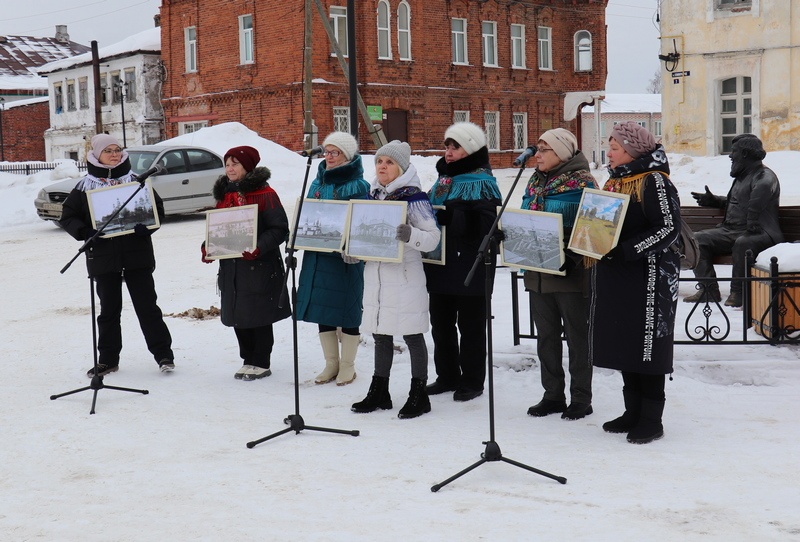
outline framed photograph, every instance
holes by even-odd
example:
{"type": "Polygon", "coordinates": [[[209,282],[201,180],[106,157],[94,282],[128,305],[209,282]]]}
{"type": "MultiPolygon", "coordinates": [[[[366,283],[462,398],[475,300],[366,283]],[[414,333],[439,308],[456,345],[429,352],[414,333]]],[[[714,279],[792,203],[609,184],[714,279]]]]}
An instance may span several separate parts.
{"type": "Polygon", "coordinates": [[[578,212],[572,232],[568,248],[577,253],[598,259],[602,258],[606,253],[616,246],[629,201],[629,195],[586,188],[583,192],[578,212]]]}
{"type": "Polygon", "coordinates": [[[258,205],[247,205],[206,211],[206,237],[205,246],[207,259],[217,259],[240,258],[244,251],[253,252],[257,244],[257,221],[258,205]]]}
{"type": "MultiPolygon", "coordinates": [[[[439,245],[433,250],[429,252],[421,252],[422,262],[437,265],[445,265],[445,226],[441,225],[437,225],[441,233],[439,245]]],[[[434,215],[437,210],[439,210],[446,208],[441,205],[433,205],[434,215]]]]}
{"type": "MultiPolygon", "coordinates": [[[[350,212],[349,201],[314,199],[303,199],[301,212],[296,223],[297,231],[294,241],[294,248],[298,250],[306,250],[322,252],[340,252],[343,248],[350,212]]],[[[300,209],[300,199],[294,209],[300,209]]]]}
{"type": "Polygon", "coordinates": [[[160,223],[155,204],[155,200],[152,187],[148,179],[140,191],[140,183],[136,182],[127,183],[90,190],[86,192],[93,227],[98,230],[111,216],[132,194],[137,193],[119,212],[103,231],[102,237],[113,237],[133,233],[135,225],[142,223],[151,230],[159,227],[160,223]]]}
{"type": "Polygon", "coordinates": [[[370,260],[390,262],[402,262],[404,243],[395,239],[397,226],[406,220],[407,205],[406,201],[390,201],[350,200],[351,214],[346,243],[346,253],[350,256],[365,260],[370,260]]]}
{"type": "Polygon", "coordinates": [[[500,243],[500,256],[502,264],[512,267],[559,275],[565,275],[564,271],[558,270],[564,264],[562,214],[518,209],[506,209],[500,219],[499,226],[505,235],[505,240],[500,243]]]}

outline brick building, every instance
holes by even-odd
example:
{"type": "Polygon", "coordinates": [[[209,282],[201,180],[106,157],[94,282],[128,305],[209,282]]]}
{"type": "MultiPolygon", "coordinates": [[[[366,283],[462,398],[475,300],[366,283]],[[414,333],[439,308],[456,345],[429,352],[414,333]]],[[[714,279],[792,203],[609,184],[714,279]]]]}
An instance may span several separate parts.
{"type": "MultiPolygon", "coordinates": [[[[469,120],[486,128],[494,166],[508,166],[519,151],[535,140],[542,131],[555,127],[579,128],[564,99],[605,88],[606,52],[605,0],[501,0],[456,2],[439,0],[363,0],[356,3],[356,57],[360,95],[389,139],[407,140],[416,153],[440,151],[444,130],[455,120],[469,120]]],[[[162,58],[168,74],[162,91],[167,138],[208,126],[235,120],[288,148],[304,148],[304,16],[303,2],[202,0],[174,0],[162,0],[162,58]]],[[[349,130],[349,90],[317,9],[312,6],[312,118],[321,139],[333,129],[349,130]]],[[[340,45],[346,50],[346,2],[321,1],[340,45]]],[[[365,152],[376,150],[364,121],[359,119],[359,139],[365,152]]]]}
{"type": "Polygon", "coordinates": [[[0,162],[44,161],[46,157],[43,134],[49,127],[49,112],[47,96],[7,102],[0,107],[0,162]]]}

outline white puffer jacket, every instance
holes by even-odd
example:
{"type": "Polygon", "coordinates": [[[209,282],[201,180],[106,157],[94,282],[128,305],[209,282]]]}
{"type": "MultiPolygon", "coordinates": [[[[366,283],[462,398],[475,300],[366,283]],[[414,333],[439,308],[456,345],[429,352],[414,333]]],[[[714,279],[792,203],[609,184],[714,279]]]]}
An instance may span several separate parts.
{"type": "MultiPolygon", "coordinates": [[[[429,330],[428,298],[425,276],[420,252],[429,252],[437,247],[441,236],[428,198],[408,201],[407,222],[412,228],[410,240],[405,244],[402,263],[394,263],[370,261],[366,262],[364,273],[363,313],[361,329],[365,332],[396,336],[423,333],[429,330]]],[[[375,179],[372,184],[370,194],[373,199],[386,199],[387,195],[406,187],[422,188],[414,166],[410,165],[407,171],[384,188],[375,179]]]]}

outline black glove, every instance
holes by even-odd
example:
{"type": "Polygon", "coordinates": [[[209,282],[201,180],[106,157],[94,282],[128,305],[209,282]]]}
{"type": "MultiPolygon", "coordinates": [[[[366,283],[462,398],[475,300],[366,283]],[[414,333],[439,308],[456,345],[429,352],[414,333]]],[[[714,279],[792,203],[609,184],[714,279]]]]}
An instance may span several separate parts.
{"type": "Polygon", "coordinates": [[[615,260],[624,261],[625,254],[623,249],[621,245],[617,245],[602,257],[601,261],[610,261],[615,260]]]}
{"type": "Polygon", "coordinates": [[[284,260],[287,270],[291,269],[295,269],[297,265],[297,258],[293,256],[294,255],[290,256],[287,255],[284,260]]]}
{"type": "MultiPolygon", "coordinates": [[[[98,233],[98,230],[94,228],[86,228],[83,232],[83,240],[86,241],[90,239],[98,233]]],[[[95,237],[95,241],[102,239],[102,236],[95,237]]]]}
{"type": "Polygon", "coordinates": [[[440,210],[436,211],[436,217],[438,224],[442,226],[446,226],[450,224],[452,220],[453,213],[452,209],[445,208],[440,210]]]}
{"type": "Polygon", "coordinates": [[[565,258],[564,262],[559,269],[559,271],[568,273],[577,266],[577,260],[583,256],[578,255],[570,250],[565,248],[564,252],[565,258]]]}
{"type": "Polygon", "coordinates": [[[396,235],[395,239],[407,243],[409,242],[412,230],[411,226],[407,224],[399,224],[396,229],[396,235]]]}
{"type": "Polygon", "coordinates": [[[506,235],[504,231],[500,229],[496,229],[494,234],[494,238],[495,240],[498,244],[503,241],[505,241],[507,236],[506,235]]]}
{"type": "Polygon", "coordinates": [[[148,229],[144,224],[140,223],[139,223],[134,226],[134,231],[136,235],[143,236],[151,236],[154,230],[148,229]]]}
{"type": "Polygon", "coordinates": [[[704,193],[696,192],[691,192],[691,194],[697,202],[699,206],[708,207],[720,207],[719,202],[719,198],[712,193],[710,191],[706,184],[704,193]]]}
{"type": "Polygon", "coordinates": [[[757,235],[763,233],[763,229],[761,225],[757,223],[753,223],[747,225],[746,233],[749,234],[753,235],[757,235]]]}

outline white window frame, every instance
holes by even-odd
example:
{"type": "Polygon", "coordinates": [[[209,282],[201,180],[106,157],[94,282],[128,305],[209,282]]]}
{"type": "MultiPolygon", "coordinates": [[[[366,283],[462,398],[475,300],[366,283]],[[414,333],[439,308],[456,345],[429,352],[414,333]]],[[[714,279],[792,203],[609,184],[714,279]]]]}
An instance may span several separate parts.
{"type": "Polygon", "coordinates": [[[486,145],[489,151],[500,151],[500,115],[499,111],[484,111],[484,128],[486,135],[486,145]]]}
{"type": "MultiPolygon", "coordinates": [[[[348,46],[347,23],[347,8],[342,6],[330,6],[329,17],[330,23],[333,29],[335,39],[344,57],[348,57],[348,46]]],[[[331,55],[335,56],[335,51],[332,51],[331,55]]]]}
{"type": "Polygon", "coordinates": [[[662,133],[662,120],[654,120],[653,123],[653,136],[657,138],[661,138],[663,134],[662,133]]]}
{"type": "Polygon", "coordinates": [[[246,14],[238,17],[239,35],[239,43],[240,65],[250,64],[254,63],[254,54],[255,50],[254,43],[254,31],[252,14],[246,14]]]}
{"type": "Polygon", "coordinates": [[[468,65],[467,30],[467,19],[457,18],[451,18],[452,62],[455,65],[468,65]]]}
{"type": "Polygon", "coordinates": [[[197,60],[197,31],[195,26],[191,26],[184,29],[185,66],[185,73],[192,73],[197,72],[198,63],[197,60]]]}
{"type": "Polygon", "coordinates": [[[453,123],[462,122],[469,122],[470,118],[470,111],[466,110],[454,110],[453,115],[453,123]]]}
{"type": "Polygon", "coordinates": [[[137,91],[138,91],[136,83],[135,68],[124,69],[125,97],[125,102],[137,102],[137,91]]]}
{"type": "Polygon", "coordinates": [[[581,72],[592,71],[592,61],[593,46],[591,33],[587,30],[579,30],[574,35],[574,64],[576,72],[581,72]]]}
{"type": "Polygon", "coordinates": [[[66,80],[66,97],[67,111],[77,111],[75,80],[66,80]]]}
{"type": "Polygon", "coordinates": [[[494,21],[482,21],[481,24],[483,51],[483,65],[486,67],[499,67],[498,60],[497,33],[497,23],[494,21]]]}
{"type": "Polygon", "coordinates": [[[111,85],[111,104],[117,104],[121,102],[123,98],[123,92],[120,84],[121,82],[120,72],[112,72],[110,85],[111,85]]]}
{"type": "Polygon", "coordinates": [[[53,89],[54,101],[54,110],[56,114],[61,114],[64,110],[64,102],[63,87],[61,82],[57,82],[59,83],[54,83],[53,89]]]}
{"type": "Polygon", "coordinates": [[[720,151],[724,154],[730,153],[730,141],[737,135],[744,133],[753,133],[753,114],[754,88],[752,78],[747,76],[733,76],[720,80],[718,84],[718,93],[717,100],[719,113],[718,118],[720,151]],[[735,92],[723,94],[723,84],[730,80],[735,80],[736,88],[735,92]],[[724,126],[726,120],[734,120],[734,128],[726,133],[724,126]],[[725,103],[734,105],[735,109],[725,109],[725,103]]]}
{"type": "Polygon", "coordinates": [[[525,25],[519,24],[510,24],[511,48],[511,67],[517,69],[526,69],[525,33],[525,25]],[[515,30],[517,30],[518,35],[515,35],[515,30]]]}
{"type": "Polygon", "coordinates": [[[528,147],[528,132],[527,127],[528,123],[527,116],[527,112],[513,112],[512,115],[514,151],[521,151],[528,147]]]}
{"type": "Polygon", "coordinates": [[[343,106],[336,106],[332,108],[333,124],[333,131],[340,131],[350,133],[350,108],[343,106]]]}
{"type": "Polygon", "coordinates": [[[399,4],[397,10],[397,25],[398,47],[398,56],[400,60],[408,61],[412,60],[411,47],[411,9],[409,3],[403,0],[399,4]]]}
{"type": "Polygon", "coordinates": [[[540,26],[537,29],[538,51],[538,68],[541,70],[546,70],[550,71],[553,69],[552,56],[552,28],[548,27],[540,26]]]}
{"type": "Polygon", "coordinates": [[[389,2],[385,0],[380,0],[377,5],[376,15],[377,23],[377,37],[378,59],[392,60],[391,41],[391,14],[389,2]]]}
{"type": "Polygon", "coordinates": [[[78,105],[79,109],[89,109],[88,88],[88,77],[81,77],[78,81],[78,105]]]}
{"type": "Polygon", "coordinates": [[[203,128],[208,126],[208,120],[201,120],[203,121],[179,122],[178,125],[178,131],[179,135],[193,133],[203,128]]]}
{"type": "Polygon", "coordinates": [[[100,90],[100,97],[101,105],[105,106],[109,104],[108,97],[108,84],[107,73],[100,73],[100,85],[99,83],[100,90]]]}

